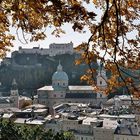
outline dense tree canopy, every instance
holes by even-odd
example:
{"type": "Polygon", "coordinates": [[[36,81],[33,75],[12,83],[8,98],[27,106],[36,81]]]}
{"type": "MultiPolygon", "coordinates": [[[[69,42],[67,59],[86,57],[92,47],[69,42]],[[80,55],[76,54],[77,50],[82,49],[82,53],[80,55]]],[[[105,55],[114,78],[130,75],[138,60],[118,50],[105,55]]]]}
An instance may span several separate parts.
{"type": "Polygon", "coordinates": [[[0,140],[73,140],[73,136],[71,132],[62,132],[54,134],[54,132],[52,130],[46,131],[45,130],[43,127],[39,126],[30,126],[25,124],[23,125],[19,125],[15,124],[11,121],[7,121],[1,120],[0,123],[0,140]]]}
{"type": "MultiPolygon", "coordinates": [[[[48,26],[53,25],[55,28],[52,34],[59,36],[60,33],[64,33],[61,27],[65,23],[71,23],[74,31],[81,32],[86,26],[91,31],[91,35],[88,41],[83,43],[77,47],[77,50],[84,50],[81,59],[76,62],[77,64],[83,62],[88,64],[90,69],[81,79],[88,80],[90,84],[96,85],[93,79],[94,77],[95,69],[91,65],[95,58],[103,62],[105,68],[111,72],[111,76],[107,82],[109,86],[105,93],[107,93],[117,87],[122,86],[126,86],[129,91],[133,93],[137,88],[133,82],[134,79],[140,78],[140,75],[129,75],[124,69],[138,70],[140,67],[140,41],[139,37],[140,33],[140,9],[139,0],[1,0],[0,3],[0,52],[1,58],[9,48],[7,47],[12,46],[11,41],[15,39],[15,37],[9,33],[10,28],[13,27],[17,30],[17,37],[18,35],[18,30],[22,30],[22,35],[29,34],[31,35],[30,41],[37,41],[46,37],[45,30],[48,26]],[[100,12],[101,17],[96,13],[93,12],[95,8],[100,9],[101,13],[100,12]],[[93,6],[93,11],[88,11],[88,5],[93,6]],[[124,77],[123,73],[125,73],[128,77],[124,77]]],[[[139,94],[136,95],[139,96],[139,94]]]]}

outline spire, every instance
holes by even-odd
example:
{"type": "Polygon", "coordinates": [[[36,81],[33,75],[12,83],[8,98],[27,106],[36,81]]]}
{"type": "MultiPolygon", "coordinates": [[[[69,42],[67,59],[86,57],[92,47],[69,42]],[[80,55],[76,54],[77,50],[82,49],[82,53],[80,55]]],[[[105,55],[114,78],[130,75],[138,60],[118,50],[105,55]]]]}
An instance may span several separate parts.
{"type": "Polygon", "coordinates": [[[15,77],[12,82],[12,87],[11,88],[12,90],[16,90],[17,88],[17,83],[15,79],[15,77]]]}
{"type": "Polygon", "coordinates": [[[100,61],[98,65],[98,70],[100,73],[103,68],[103,63],[100,61]]]}
{"type": "Polygon", "coordinates": [[[57,71],[62,71],[62,66],[60,62],[60,59],[59,61],[59,65],[57,67],[57,71]]]}
{"type": "Polygon", "coordinates": [[[98,76],[99,75],[105,76],[106,75],[106,71],[105,70],[102,62],[99,62],[98,72],[98,76]]]}

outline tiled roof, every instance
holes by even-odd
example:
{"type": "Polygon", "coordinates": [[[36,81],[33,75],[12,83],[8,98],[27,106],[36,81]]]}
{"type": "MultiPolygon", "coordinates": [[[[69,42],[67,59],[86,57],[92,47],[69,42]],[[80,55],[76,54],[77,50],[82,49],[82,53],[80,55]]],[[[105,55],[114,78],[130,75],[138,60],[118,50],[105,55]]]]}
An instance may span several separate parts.
{"type": "Polygon", "coordinates": [[[81,85],[83,86],[69,86],[69,90],[94,90],[94,87],[90,86],[85,86],[81,85]]]}
{"type": "Polygon", "coordinates": [[[79,98],[94,98],[95,99],[97,94],[95,93],[66,93],[65,99],[66,98],[76,98],[74,99],[79,98]]]}
{"type": "MultiPolygon", "coordinates": [[[[81,85],[79,86],[68,86],[68,88],[71,92],[73,90],[80,91],[93,91],[94,89],[94,87],[90,86],[85,86],[81,85]]],[[[46,86],[39,88],[38,91],[43,90],[54,90],[52,86],[46,86]]]]}
{"type": "Polygon", "coordinates": [[[0,104],[9,104],[10,103],[10,99],[5,97],[0,97],[0,104]]]}
{"type": "Polygon", "coordinates": [[[50,91],[54,90],[52,86],[46,86],[39,88],[38,91],[45,90],[52,90],[50,91]]]}

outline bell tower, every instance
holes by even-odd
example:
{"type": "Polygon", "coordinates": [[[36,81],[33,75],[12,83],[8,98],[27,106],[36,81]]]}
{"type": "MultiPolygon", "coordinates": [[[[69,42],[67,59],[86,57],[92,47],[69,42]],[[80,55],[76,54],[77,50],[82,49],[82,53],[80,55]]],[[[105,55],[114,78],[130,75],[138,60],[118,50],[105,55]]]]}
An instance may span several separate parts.
{"type": "Polygon", "coordinates": [[[97,99],[101,100],[106,99],[106,94],[105,96],[103,92],[107,87],[107,80],[106,71],[104,67],[103,68],[103,63],[100,63],[98,69],[98,73],[96,78],[97,82],[97,87],[99,88],[99,92],[97,94],[97,99]]]}
{"type": "Polygon", "coordinates": [[[12,103],[12,107],[17,107],[18,109],[19,105],[19,95],[16,81],[17,80],[13,79],[10,93],[11,103],[12,101],[11,105],[12,103]]]}

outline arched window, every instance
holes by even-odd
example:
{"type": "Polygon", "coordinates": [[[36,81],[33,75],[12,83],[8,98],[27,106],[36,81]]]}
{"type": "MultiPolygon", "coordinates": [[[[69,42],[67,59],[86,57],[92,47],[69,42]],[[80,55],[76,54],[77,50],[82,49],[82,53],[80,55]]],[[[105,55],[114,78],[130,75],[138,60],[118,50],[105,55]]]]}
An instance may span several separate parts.
{"type": "Polygon", "coordinates": [[[100,81],[100,85],[102,85],[102,81],[100,81]]]}

